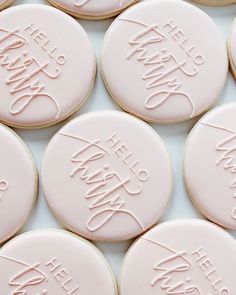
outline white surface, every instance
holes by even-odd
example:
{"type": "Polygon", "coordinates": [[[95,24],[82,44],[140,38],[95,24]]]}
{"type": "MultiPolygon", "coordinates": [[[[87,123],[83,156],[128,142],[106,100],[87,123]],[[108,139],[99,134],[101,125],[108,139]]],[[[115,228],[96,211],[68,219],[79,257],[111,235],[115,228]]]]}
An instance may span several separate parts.
{"type": "MultiPolygon", "coordinates": [[[[183,181],[182,174],[182,164],[185,142],[188,133],[196,121],[196,119],[183,124],[163,126],[152,125],[159,134],[164,140],[172,158],[174,174],[174,188],[169,206],[161,221],[173,219],[202,217],[193,206],[186,192],[183,181]]],[[[24,139],[32,151],[40,172],[41,163],[44,151],[48,142],[52,136],[62,125],[62,124],[53,127],[41,130],[30,131],[24,130],[16,130],[24,139]]],[[[40,185],[38,201],[30,218],[22,231],[23,232],[30,230],[42,228],[59,228],[61,227],[52,216],[46,204],[42,191],[41,185],[40,185]]],[[[118,107],[109,96],[102,82],[101,76],[98,68],[97,78],[94,89],[91,96],[79,113],[83,113],[96,110],[113,109],[119,109],[118,107]]],[[[204,11],[210,15],[217,24],[225,39],[227,39],[232,21],[236,15],[236,5],[222,8],[212,8],[200,6],[204,11]]],[[[131,242],[117,243],[113,244],[105,243],[99,243],[97,244],[108,259],[116,275],[119,276],[122,261],[123,257],[131,242]]],[[[79,21],[89,35],[97,54],[99,65],[99,57],[105,32],[112,20],[104,21],[79,21]]],[[[217,104],[219,104],[236,101],[236,83],[229,74],[227,84],[217,104]]],[[[15,5],[30,3],[42,3],[46,4],[46,1],[40,0],[18,0],[15,5]]],[[[236,237],[236,233],[232,234],[236,237]]],[[[209,77],[209,80],[213,78],[209,77]]]]}

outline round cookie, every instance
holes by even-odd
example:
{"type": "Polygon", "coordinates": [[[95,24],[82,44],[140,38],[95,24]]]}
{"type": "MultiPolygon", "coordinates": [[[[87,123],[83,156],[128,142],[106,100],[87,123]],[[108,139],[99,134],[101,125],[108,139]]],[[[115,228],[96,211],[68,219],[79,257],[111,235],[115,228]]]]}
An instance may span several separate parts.
{"type": "Polygon", "coordinates": [[[236,230],[236,151],[236,120],[235,116],[236,108],[236,103],[228,104],[218,107],[203,117],[195,126],[191,132],[187,142],[184,163],[184,174],[186,186],[190,196],[193,201],[202,213],[209,219],[225,227],[236,230]]]}
{"type": "Polygon", "coordinates": [[[120,295],[155,295],[153,294],[164,295],[170,294],[177,295],[231,295],[236,294],[235,274],[236,270],[236,241],[227,232],[208,222],[201,220],[190,220],[182,220],[166,222],[154,228],[141,237],[130,249],[124,261],[120,287],[120,295]]]}
{"type": "Polygon", "coordinates": [[[235,46],[236,40],[236,20],[234,20],[233,24],[232,24],[230,36],[227,45],[228,43],[228,49],[230,64],[231,71],[235,79],[236,79],[236,44],[235,46]]]}
{"type": "Polygon", "coordinates": [[[0,243],[4,242],[16,233],[22,226],[24,224],[32,209],[37,195],[37,189],[38,179],[36,167],[30,152],[18,135],[8,128],[1,124],[0,125],[0,142],[1,146],[0,151],[0,243]]]}
{"type": "Polygon", "coordinates": [[[213,6],[225,6],[229,5],[234,4],[236,3],[236,0],[192,0],[192,2],[193,2],[204,5],[213,6]]]}
{"type": "Polygon", "coordinates": [[[6,8],[11,5],[14,1],[15,0],[0,0],[0,10],[2,10],[6,8]]]}
{"type": "Polygon", "coordinates": [[[202,11],[196,7],[183,1],[171,0],[151,0],[140,2],[123,13],[111,24],[105,37],[101,60],[103,78],[108,90],[117,103],[127,111],[147,121],[155,123],[172,123],[186,120],[195,117],[211,107],[219,95],[226,81],[228,70],[228,62],[226,46],[214,22],[202,11]],[[199,28],[196,23],[204,30],[204,34],[199,34],[199,28]]]}
{"type": "Polygon", "coordinates": [[[0,15],[0,85],[2,98],[0,102],[0,121],[12,126],[16,126],[22,128],[37,128],[49,126],[65,119],[77,110],[82,105],[89,94],[93,84],[96,67],[95,56],[87,35],[83,28],[72,18],[59,10],[45,5],[19,5],[3,11],[0,15]]]}
{"type": "Polygon", "coordinates": [[[0,290],[0,294],[25,294],[29,295],[34,294],[47,295],[51,294],[64,295],[81,295],[79,294],[94,295],[100,294],[107,295],[113,295],[117,294],[115,280],[109,267],[102,254],[90,243],[68,232],[56,230],[41,230],[30,232],[19,236],[7,243],[0,251],[0,275],[1,279],[0,290]]]}
{"type": "Polygon", "coordinates": [[[140,0],[102,0],[104,1],[98,0],[48,0],[51,4],[60,9],[76,17],[88,19],[104,19],[112,17],[119,14],[122,11],[131,5],[139,1],[140,0]]]}
{"type": "Polygon", "coordinates": [[[55,216],[68,228],[74,232],[87,238],[93,240],[117,241],[132,238],[144,232],[158,221],[166,206],[171,193],[172,181],[172,174],[169,156],[161,139],[150,126],[128,114],[117,111],[100,111],[83,115],[70,122],[59,131],[52,139],[45,152],[42,168],[42,182],[46,199],[55,216]]]}

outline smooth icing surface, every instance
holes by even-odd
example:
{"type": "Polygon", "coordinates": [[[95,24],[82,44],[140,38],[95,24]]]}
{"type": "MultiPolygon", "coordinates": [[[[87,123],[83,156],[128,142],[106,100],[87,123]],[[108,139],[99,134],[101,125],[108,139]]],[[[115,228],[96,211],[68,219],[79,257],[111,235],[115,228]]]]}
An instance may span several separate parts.
{"type": "Polygon", "coordinates": [[[117,14],[121,11],[137,1],[138,0],[83,0],[49,0],[52,4],[57,5],[61,8],[79,16],[90,17],[103,17],[108,16],[108,17],[112,15],[117,14]]]}
{"type": "Polygon", "coordinates": [[[39,127],[53,124],[64,119],[74,112],[84,101],[88,95],[93,82],[95,71],[95,59],[93,51],[87,35],[80,25],[71,17],[54,8],[44,5],[21,5],[2,11],[0,17],[0,85],[2,98],[0,102],[0,120],[10,125],[22,127],[39,127]]]}
{"type": "Polygon", "coordinates": [[[202,212],[206,216],[211,220],[229,228],[236,230],[236,147],[236,119],[235,115],[236,109],[236,104],[226,104],[215,109],[202,118],[193,129],[187,141],[186,151],[184,164],[186,185],[192,199],[197,206],[202,212]]]}
{"type": "Polygon", "coordinates": [[[185,220],[173,221],[164,223],[154,228],[141,237],[131,248],[124,261],[123,269],[120,288],[120,295],[152,295],[156,294],[161,295],[231,295],[236,294],[235,274],[236,270],[236,241],[228,233],[216,226],[206,221],[189,219],[185,220]]]}
{"type": "Polygon", "coordinates": [[[0,142],[1,146],[0,151],[0,243],[8,239],[17,232],[26,220],[31,211],[36,197],[37,189],[37,174],[35,165],[29,151],[25,145],[13,131],[1,124],[0,125],[0,142]]]}
{"type": "Polygon", "coordinates": [[[0,251],[0,274],[1,280],[0,289],[0,293],[6,295],[15,295],[19,294],[30,295],[81,295],[79,294],[94,295],[100,294],[105,295],[116,295],[116,286],[111,272],[102,254],[90,243],[70,233],[64,231],[54,230],[42,230],[40,231],[30,232],[19,236],[6,244],[0,251]]]}
{"type": "Polygon", "coordinates": [[[151,127],[134,117],[122,112],[114,111],[102,111],[89,113],[73,120],[66,125],[53,137],[46,150],[42,167],[42,181],[47,202],[55,215],[66,227],[79,234],[93,240],[106,240],[111,241],[124,240],[136,236],[146,230],[158,221],[165,208],[170,195],[172,183],[171,167],[169,157],[163,142],[151,127]]]}
{"type": "Polygon", "coordinates": [[[219,95],[226,81],[228,70],[228,61],[225,43],[220,34],[214,22],[203,12],[194,6],[183,1],[169,0],[151,0],[142,2],[132,7],[120,15],[113,23],[106,34],[102,54],[102,70],[105,83],[113,98],[126,110],[150,122],[168,123],[186,120],[198,115],[211,106],[219,95]]]}

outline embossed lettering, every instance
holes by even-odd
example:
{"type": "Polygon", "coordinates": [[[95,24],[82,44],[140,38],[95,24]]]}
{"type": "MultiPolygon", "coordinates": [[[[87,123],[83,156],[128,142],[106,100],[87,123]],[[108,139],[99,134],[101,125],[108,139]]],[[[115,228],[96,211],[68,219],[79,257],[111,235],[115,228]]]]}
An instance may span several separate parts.
{"type": "MultiPolygon", "coordinates": [[[[10,87],[9,91],[13,98],[8,111],[14,116],[20,114],[30,107],[33,101],[40,99],[46,99],[51,101],[55,109],[55,117],[58,118],[60,114],[60,109],[54,97],[49,93],[45,92],[46,85],[45,85],[40,81],[40,77],[43,76],[50,80],[58,78],[62,71],[57,67],[51,69],[50,61],[40,62],[34,57],[30,55],[27,50],[28,42],[20,33],[20,29],[18,28],[14,30],[8,30],[0,28],[0,66],[8,72],[8,76],[5,81],[6,85],[10,87]],[[12,56],[13,52],[15,56],[12,56]]],[[[36,38],[36,43],[43,36],[40,32],[36,38]]],[[[62,61],[59,55],[54,59],[62,61]]],[[[28,26],[26,30],[30,30],[28,26]]],[[[32,31],[34,29],[30,27],[32,31]]]]}
{"type": "Polygon", "coordinates": [[[146,109],[154,110],[166,103],[172,97],[177,96],[187,102],[191,109],[191,117],[194,116],[195,111],[195,107],[190,95],[185,91],[181,90],[184,88],[183,82],[177,78],[177,73],[181,73],[181,75],[190,78],[195,76],[199,73],[199,68],[204,62],[204,57],[200,54],[196,52],[196,48],[192,45],[186,46],[189,42],[188,38],[186,38],[184,32],[171,20],[161,26],[155,23],[149,25],[133,20],[118,18],[118,21],[123,21],[133,23],[143,28],[130,38],[129,43],[131,49],[126,56],[127,60],[134,58],[145,66],[145,70],[142,78],[146,83],[146,90],[152,90],[152,92],[145,100],[144,105],[146,109]],[[170,52],[169,53],[164,44],[171,38],[185,54],[186,58],[178,59],[175,54],[170,52]],[[153,46],[155,45],[160,48],[153,52],[153,46]]]}
{"type": "Polygon", "coordinates": [[[0,259],[7,260],[10,264],[13,263],[19,266],[19,270],[8,282],[9,286],[13,288],[10,294],[13,295],[35,295],[33,294],[42,295],[49,295],[48,291],[45,286],[46,286],[48,281],[54,279],[56,284],[61,288],[62,288],[66,295],[80,295],[79,289],[79,285],[74,283],[74,280],[72,276],[70,276],[68,270],[62,266],[61,262],[58,262],[56,256],[44,264],[40,264],[39,262],[30,264],[20,261],[16,259],[0,255],[0,259]],[[43,270],[46,266],[45,272],[43,270]],[[40,286],[41,291],[38,290],[40,286]]]}
{"type": "Polygon", "coordinates": [[[88,185],[88,189],[84,196],[90,203],[88,208],[93,212],[87,223],[87,229],[93,233],[103,227],[117,215],[122,213],[131,217],[142,230],[143,228],[142,224],[134,214],[128,210],[125,209],[125,201],[122,192],[131,197],[137,197],[142,192],[142,182],[148,181],[149,175],[145,169],[139,169],[140,165],[139,161],[132,162],[127,160],[132,156],[129,152],[127,146],[121,143],[121,139],[115,134],[114,134],[106,140],[103,146],[100,140],[89,140],[76,136],[60,132],[61,135],[77,141],[80,147],[71,157],[71,162],[77,165],[71,172],[70,175],[73,179],[77,174],[82,182],[83,181],[88,185]],[[136,177],[137,183],[133,182],[129,176],[123,177],[116,172],[112,170],[106,162],[106,157],[110,156],[110,151],[114,153],[132,172],[136,177]],[[98,161],[101,163],[101,168],[97,169],[93,168],[93,164],[98,161]]]}
{"type": "Polygon", "coordinates": [[[8,182],[5,180],[0,180],[0,201],[1,203],[3,192],[6,191],[8,188],[8,182]]]}
{"type": "Polygon", "coordinates": [[[159,247],[162,251],[166,252],[166,256],[162,259],[155,263],[153,267],[157,274],[151,281],[151,286],[155,287],[157,285],[168,295],[206,295],[202,290],[201,286],[192,283],[193,280],[189,275],[193,269],[197,266],[203,274],[207,280],[211,289],[215,295],[229,295],[230,291],[227,287],[223,286],[223,278],[218,276],[217,275],[217,270],[214,266],[214,264],[207,254],[203,251],[202,247],[197,248],[190,253],[186,250],[181,250],[177,251],[163,244],[151,239],[143,237],[142,239],[159,247]],[[186,273],[186,279],[176,279],[179,277],[178,273],[186,273]]]}
{"type": "MultiPolygon", "coordinates": [[[[74,0],[74,5],[78,7],[81,7],[85,5],[90,2],[92,2],[92,0],[74,0]]],[[[122,6],[123,4],[123,0],[117,0],[118,4],[118,6],[122,6]]]]}
{"type": "MultiPolygon", "coordinates": [[[[216,129],[222,131],[227,134],[225,138],[216,143],[215,149],[217,152],[221,152],[219,157],[216,161],[216,165],[218,166],[222,165],[226,172],[227,170],[233,176],[233,180],[230,182],[229,187],[232,191],[233,198],[236,199],[236,161],[234,157],[234,153],[236,152],[236,132],[233,130],[212,124],[202,122],[201,124],[211,128],[216,129]]],[[[233,218],[236,222],[236,206],[235,206],[230,213],[232,220],[233,218]]]]}

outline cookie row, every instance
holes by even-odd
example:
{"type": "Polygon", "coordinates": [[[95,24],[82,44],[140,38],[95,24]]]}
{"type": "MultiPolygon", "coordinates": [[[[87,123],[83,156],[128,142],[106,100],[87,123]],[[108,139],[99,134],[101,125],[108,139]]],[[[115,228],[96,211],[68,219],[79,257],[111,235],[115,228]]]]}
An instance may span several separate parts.
{"type": "MultiPolygon", "coordinates": [[[[155,227],[138,239],[130,248],[124,260],[120,279],[119,290],[119,295],[150,295],[158,293],[162,295],[173,294],[192,294],[196,295],[211,294],[227,295],[235,294],[236,288],[234,275],[236,270],[236,241],[227,232],[208,222],[201,220],[188,220],[170,221],[155,227]]],[[[118,291],[114,277],[107,263],[101,253],[90,243],[68,232],[56,230],[38,230],[18,236],[3,246],[0,252],[0,271],[1,279],[0,290],[1,294],[39,294],[78,295],[82,294],[91,295],[99,294],[108,295],[117,295],[118,291]]]]}
{"type": "MultiPolygon", "coordinates": [[[[141,0],[103,0],[102,2],[98,0],[48,0],[52,5],[61,10],[75,17],[87,19],[104,19],[109,18],[115,16],[119,14],[130,6],[140,1],[141,0]]],[[[228,5],[235,4],[236,2],[235,0],[192,0],[193,2],[206,5],[215,6],[223,6],[228,5]]],[[[5,8],[12,4],[14,0],[0,0],[0,10],[5,8]]]]}
{"type": "MultiPolygon", "coordinates": [[[[59,130],[51,140],[45,152],[41,173],[43,188],[47,202],[56,218],[67,228],[76,233],[91,240],[114,241],[126,240],[140,235],[158,222],[166,207],[172,191],[172,171],[170,159],[164,144],[156,132],[145,123],[128,114],[117,111],[101,111],[82,115],[71,121],[59,130]]],[[[198,122],[190,134],[186,146],[184,165],[184,174],[187,190],[192,200],[205,217],[218,224],[230,229],[236,230],[236,223],[235,160],[234,156],[236,137],[236,122],[235,118],[236,104],[227,104],[211,111],[198,122]]],[[[1,225],[0,242],[5,241],[17,232],[24,223],[32,208],[37,194],[37,172],[31,156],[20,139],[10,130],[1,124],[0,129],[1,145],[0,190],[1,210],[0,221],[1,225]]]]}
{"type": "MultiPolygon", "coordinates": [[[[160,123],[172,123],[187,120],[197,116],[212,107],[224,87],[228,71],[228,60],[226,46],[216,26],[210,18],[199,9],[183,1],[169,0],[164,0],[155,1],[151,0],[138,3],[125,11],[115,20],[107,31],[101,56],[102,76],[109,92],[116,102],[127,111],[149,122],[160,123]],[[199,34],[199,27],[195,24],[199,22],[204,30],[204,34],[199,34]]],[[[0,102],[0,121],[11,126],[23,128],[39,128],[49,126],[64,120],[78,110],[89,96],[93,87],[96,71],[96,62],[95,55],[86,32],[73,18],[54,8],[44,5],[23,5],[4,10],[0,16],[0,73],[1,93],[4,98],[0,102]]],[[[229,43],[229,55],[234,74],[236,61],[234,41],[236,37],[236,25],[234,25],[229,43]]]]}

